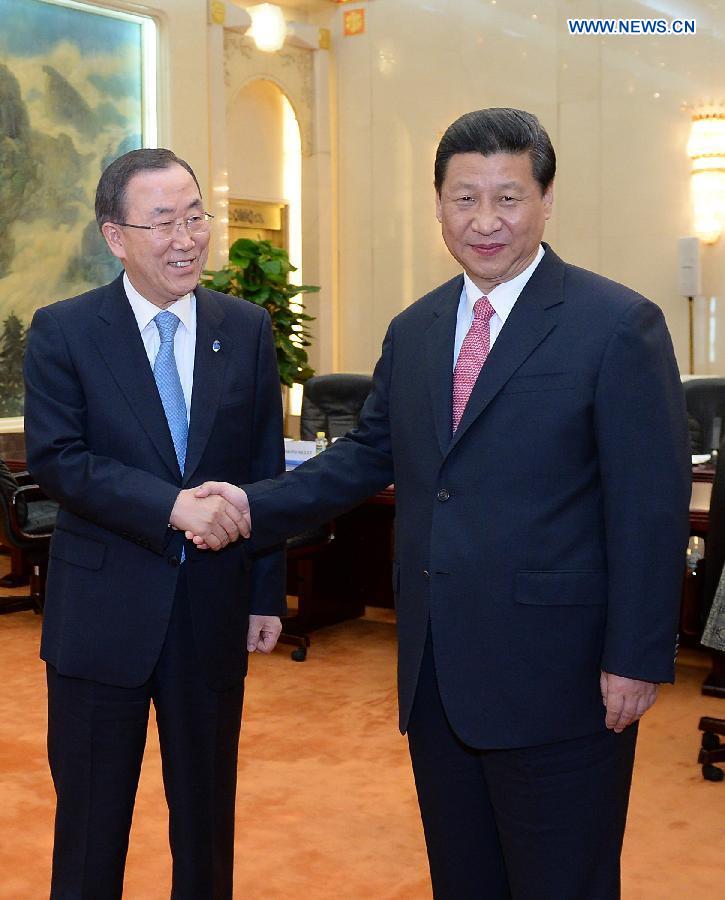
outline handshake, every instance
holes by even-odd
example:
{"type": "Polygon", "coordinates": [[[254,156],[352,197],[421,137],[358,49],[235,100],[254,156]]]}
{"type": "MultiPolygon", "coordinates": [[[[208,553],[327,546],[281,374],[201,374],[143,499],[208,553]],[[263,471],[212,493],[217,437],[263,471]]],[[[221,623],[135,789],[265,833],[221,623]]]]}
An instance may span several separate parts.
{"type": "Polygon", "coordinates": [[[192,540],[198,549],[219,551],[240,537],[248,538],[251,533],[251,515],[246,493],[240,488],[226,482],[213,482],[209,481],[196,488],[182,490],[177,497],[170,515],[170,523],[173,528],[184,532],[187,539],[192,540]]]}

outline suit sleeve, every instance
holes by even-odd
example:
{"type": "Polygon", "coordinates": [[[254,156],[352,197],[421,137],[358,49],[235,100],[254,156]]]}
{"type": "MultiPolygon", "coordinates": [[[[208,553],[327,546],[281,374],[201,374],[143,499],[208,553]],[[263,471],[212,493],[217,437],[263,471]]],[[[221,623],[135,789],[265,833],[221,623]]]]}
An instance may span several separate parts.
{"type": "Polygon", "coordinates": [[[301,533],[347,511],[394,481],[389,415],[389,396],[393,357],[392,325],[384,341],[381,357],[375,368],[371,391],[362,409],[358,426],[319,455],[283,476],[244,487],[249,496],[252,521],[252,546],[256,548],[268,546],[284,538],[301,533]]]}
{"type": "MultiPolygon", "coordinates": [[[[253,419],[251,476],[256,480],[274,477],[284,471],[281,392],[270,318],[265,314],[262,322],[258,352],[255,388],[255,406],[253,419]]],[[[251,575],[250,612],[259,615],[282,616],[286,614],[285,565],[285,548],[278,543],[255,555],[251,575]]]]}
{"type": "Polygon", "coordinates": [[[609,592],[601,668],[608,673],[655,682],[671,682],[674,678],[675,644],[689,520],[691,485],[690,451],[683,393],[670,338],[660,309],[644,299],[630,308],[613,332],[603,357],[595,397],[595,427],[603,495],[609,592]]]}
{"type": "Polygon", "coordinates": [[[92,452],[85,440],[86,402],[84,388],[74,366],[62,329],[50,309],[41,309],[34,314],[25,357],[25,432],[28,467],[45,492],[70,512],[144,545],[156,553],[162,553],[167,543],[169,516],[180,488],[147,472],[92,452]]]}

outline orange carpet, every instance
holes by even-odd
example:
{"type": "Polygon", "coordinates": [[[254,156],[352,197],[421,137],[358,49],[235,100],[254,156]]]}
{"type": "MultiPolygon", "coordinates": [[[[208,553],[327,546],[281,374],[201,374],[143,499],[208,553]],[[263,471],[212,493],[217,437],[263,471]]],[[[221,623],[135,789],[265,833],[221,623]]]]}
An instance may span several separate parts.
{"type": "MultiPolygon", "coordinates": [[[[307,663],[291,663],[288,648],[280,647],[270,658],[254,657],[247,692],[241,742],[237,818],[235,897],[246,900],[301,897],[312,900],[430,900],[424,847],[405,741],[396,730],[394,679],[395,636],[390,614],[375,610],[373,616],[316,632],[307,663]]],[[[623,866],[625,900],[681,900],[720,896],[725,878],[725,784],[704,783],[696,764],[699,717],[704,714],[725,716],[725,703],[698,694],[708,664],[706,655],[687,650],[679,662],[677,687],[668,687],[642,725],[623,866]]],[[[45,670],[36,656],[41,620],[30,612],[0,617],[0,899],[35,900],[47,897],[52,830],[53,793],[45,756],[45,670]]],[[[157,740],[151,727],[132,833],[124,897],[130,900],[163,900],[169,896],[170,867],[166,834],[166,818],[157,740]]]]}

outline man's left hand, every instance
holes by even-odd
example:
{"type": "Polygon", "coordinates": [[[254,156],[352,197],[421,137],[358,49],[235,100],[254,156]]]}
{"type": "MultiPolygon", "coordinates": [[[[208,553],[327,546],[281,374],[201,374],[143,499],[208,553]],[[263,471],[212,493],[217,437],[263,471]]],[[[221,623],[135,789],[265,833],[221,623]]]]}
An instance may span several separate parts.
{"type": "Polygon", "coordinates": [[[642,681],[612,674],[601,671],[600,682],[602,698],[606,711],[606,726],[618,733],[622,732],[625,728],[642,717],[647,710],[654,704],[657,694],[658,685],[652,682],[642,681]]]}
{"type": "Polygon", "coordinates": [[[282,629],[281,621],[278,617],[258,615],[250,615],[247,642],[247,651],[252,652],[270,653],[274,649],[282,629]]]}
{"type": "MultiPolygon", "coordinates": [[[[226,482],[207,481],[195,489],[194,494],[196,498],[207,498],[214,495],[219,495],[226,501],[228,511],[239,524],[239,532],[243,538],[249,538],[251,533],[251,516],[247,494],[240,488],[226,482]]],[[[187,531],[185,536],[194,542],[198,550],[214,549],[203,536],[187,531]]]]}

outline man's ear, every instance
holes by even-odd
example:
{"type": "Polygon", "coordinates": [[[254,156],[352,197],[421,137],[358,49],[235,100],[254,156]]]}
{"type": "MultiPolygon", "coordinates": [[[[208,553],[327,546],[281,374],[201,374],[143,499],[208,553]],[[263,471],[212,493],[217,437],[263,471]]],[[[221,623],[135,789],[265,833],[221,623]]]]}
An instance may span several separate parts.
{"type": "Polygon", "coordinates": [[[440,224],[442,222],[442,208],[440,192],[436,190],[435,193],[436,217],[440,224]]]}
{"type": "Polygon", "coordinates": [[[101,226],[101,231],[112,254],[116,257],[122,260],[126,258],[126,254],[124,244],[123,235],[118,226],[110,222],[106,222],[101,226]]]}
{"type": "Polygon", "coordinates": [[[551,217],[552,213],[554,197],[554,180],[552,180],[544,192],[543,196],[545,215],[545,220],[547,220],[551,217]]]}

